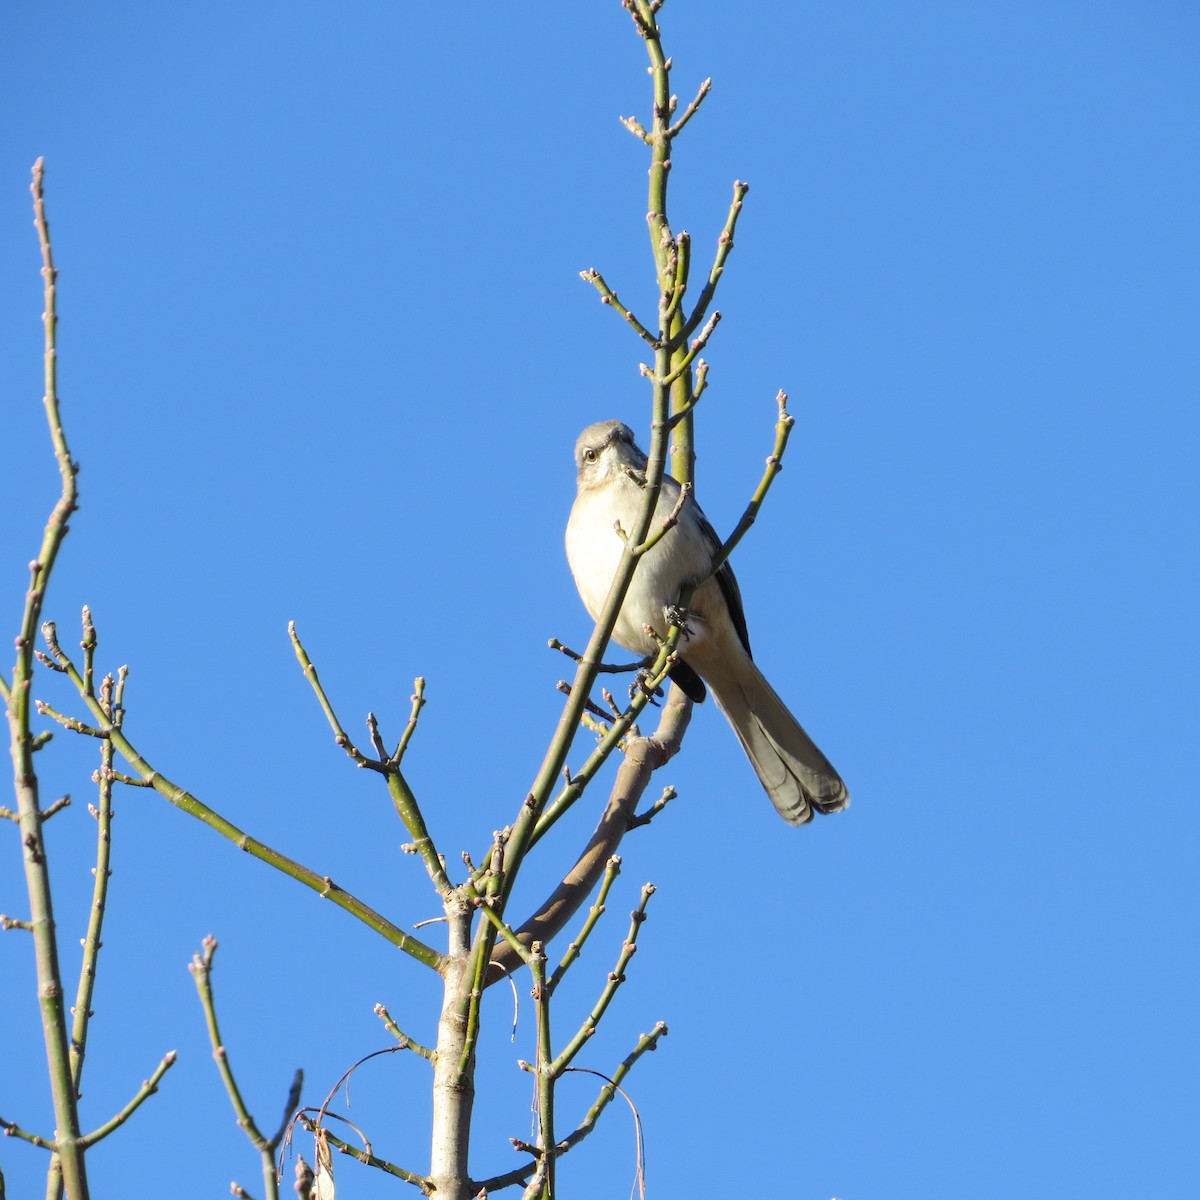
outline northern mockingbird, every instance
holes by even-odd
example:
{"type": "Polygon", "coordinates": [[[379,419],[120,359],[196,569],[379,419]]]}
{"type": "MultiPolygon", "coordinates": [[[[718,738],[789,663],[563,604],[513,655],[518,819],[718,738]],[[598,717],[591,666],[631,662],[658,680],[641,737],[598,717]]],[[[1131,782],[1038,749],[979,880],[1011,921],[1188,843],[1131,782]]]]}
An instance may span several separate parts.
{"type": "MultiPolygon", "coordinates": [[[[786,822],[797,825],[811,821],[814,809],[825,814],[848,807],[849,795],[839,775],[792,715],[753,662],[739,588],[728,562],[709,578],[720,540],[694,500],[685,502],[676,525],[643,556],[636,569],[612,634],[619,645],[640,656],[655,656],[659,646],[643,626],[666,636],[669,610],[678,602],[682,588],[704,580],[691,598],[671,677],[696,702],[704,700],[706,683],[716,703],[728,719],[770,799],[786,822]]],[[[641,508],[647,457],[635,444],[633,432],[620,421],[604,421],[585,428],[576,443],[577,493],[566,531],[566,554],[582,601],[593,620],[600,614],[624,548],[614,524],[627,531],[634,529],[641,508]]],[[[654,517],[661,523],[678,504],[681,488],[673,478],[664,475],[654,517]]]]}

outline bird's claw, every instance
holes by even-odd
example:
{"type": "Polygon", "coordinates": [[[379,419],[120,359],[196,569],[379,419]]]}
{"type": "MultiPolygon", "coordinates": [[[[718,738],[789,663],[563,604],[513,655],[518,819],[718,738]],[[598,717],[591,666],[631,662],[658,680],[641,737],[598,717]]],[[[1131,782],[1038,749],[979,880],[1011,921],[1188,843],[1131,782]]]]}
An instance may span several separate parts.
{"type": "Polygon", "coordinates": [[[629,687],[629,696],[632,701],[639,693],[646,695],[649,699],[650,704],[658,706],[658,698],[663,697],[664,691],[663,686],[650,687],[649,682],[653,676],[648,668],[643,668],[638,671],[629,687]]]}
{"type": "Polygon", "coordinates": [[[688,610],[678,605],[671,605],[664,608],[664,617],[669,626],[680,628],[685,639],[691,637],[691,631],[688,624],[688,610]]]}

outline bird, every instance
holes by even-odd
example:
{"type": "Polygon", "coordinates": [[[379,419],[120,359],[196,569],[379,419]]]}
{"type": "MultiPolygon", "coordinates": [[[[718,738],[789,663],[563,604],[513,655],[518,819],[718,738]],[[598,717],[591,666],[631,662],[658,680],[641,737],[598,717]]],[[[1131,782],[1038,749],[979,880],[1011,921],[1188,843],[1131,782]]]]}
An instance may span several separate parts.
{"type": "MultiPolygon", "coordinates": [[[[784,820],[795,826],[811,822],[814,812],[831,813],[847,808],[850,795],[841,777],[785,705],[753,660],[739,586],[727,560],[713,573],[711,564],[722,543],[691,494],[681,501],[681,485],[669,475],[663,475],[653,528],[679,508],[677,523],[640,558],[616,622],[612,637],[625,649],[644,658],[658,654],[659,643],[646,627],[665,638],[683,589],[697,585],[689,604],[670,677],[696,702],[703,701],[707,689],[733,729],[770,800],[784,820]]],[[[567,558],[581,601],[594,621],[600,615],[624,549],[623,532],[635,529],[643,503],[647,457],[638,447],[632,430],[620,421],[610,420],[588,425],[576,442],[577,491],[565,532],[567,558]]]]}

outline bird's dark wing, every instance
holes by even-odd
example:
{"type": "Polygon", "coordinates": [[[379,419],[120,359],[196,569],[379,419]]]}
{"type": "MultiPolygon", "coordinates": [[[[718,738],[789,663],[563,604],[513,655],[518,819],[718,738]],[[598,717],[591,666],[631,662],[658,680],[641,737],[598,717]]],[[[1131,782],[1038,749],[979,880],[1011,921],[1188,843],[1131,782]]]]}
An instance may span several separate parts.
{"type": "MultiPolygon", "coordinates": [[[[727,606],[732,621],[740,640],[748,655],[752,656],[742,600],[738,583],[728,560],[716,571],[716,579],[727,606]]],[[[714,557],[721,547],[721,540],[699,507],[695,504],[695,511],[699,521],[700,532],[711,553],[714,557]]]]}

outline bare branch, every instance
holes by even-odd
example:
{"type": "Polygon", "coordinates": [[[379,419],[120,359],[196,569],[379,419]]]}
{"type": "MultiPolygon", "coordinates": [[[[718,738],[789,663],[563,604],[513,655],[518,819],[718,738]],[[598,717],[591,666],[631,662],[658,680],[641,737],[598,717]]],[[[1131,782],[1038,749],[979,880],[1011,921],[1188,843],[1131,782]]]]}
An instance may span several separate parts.
{"type": "Polygon", "coordinates": [[[133,1097],[116,1115],[93,1131],[79,1139],[80,1149],[86,1149],[102,1140],[126,1122],[129,1118],[149,1097],[157,1092],[159,1082],[176,1061],[176,1051],[170,1051],[164,1057],[152,1075],[144,1081],[133,1097]]]}
{"type": "Polygon", "coordinates": [[[690,316],[677,335],[677,344],[682,345],[704,320],[712,301],[726,261],[734,243],[734,234],[744,199],[750,189],[748,184],[739,180],[733,184],[733,197],[723,229],[719,236],[714,262],[704,287],[690,316]]]}
{"type": "Polygon", "coordinates": [[[580,272],[582,280],[593,284],[600,294],[602,303],[611,307],[625,319],[644,341],[653,347],[657,347],[659,339],[644,326],[633,313],[628,310],[620,301],[615,291],[611,289],[600,273],[594,267],[580,272]]]}
{"type": "Polygon", "coordinates": [[[667,137],[673,139],[677,136],[696,113],[703,101],[710,94],[712,87],[712,81],[711,76],[702,82],[694,99],[690,102],[676,122],[667,130],[667,137]]]}
{"type": "Polygon", "coordinates": [[[397,1040],[403,1049],[409,1049],[432,1063],[434,1056],[434,1052],[410,1036],[401,1031],[383,1004],[377,1003],[372,1011],[381,1019],[388,1030],[397,1040]]]}
{"type": "MultiPolygon", "coordinates": [[[[561,931],[592,893],[630,825],[638,803],[654,771],[670,759],[679,749],[691,715],[691,704],[681,690],[672,686],[654,737],[630,739],[605,809],[586,848],[552,893],[516,931],[515,937],[524,949],[535,940],[548,942],[561,931]]],[[[506,945],[496,947],[487,980],[489,985],[519,965],[524,959],[506,945]]]]}
{"type": "MultiPolygon", "coordinates": [[[[427,1178],[398,1166],[373,1154],[369,1149],[360,1150],[350,1145],[326,1129],[322,1128],[328,1144],[342,1154],[350,1156],[362,1163],[396,1177],[416,1186],[426,1193],[428,1186],[427,1178]]],[[[315,1132],[318,1127],[308,1116],[302,1114],[299,1118],[301,1124],[310,1132],[315,1132]]]]}

